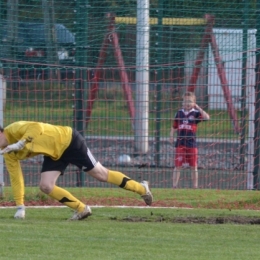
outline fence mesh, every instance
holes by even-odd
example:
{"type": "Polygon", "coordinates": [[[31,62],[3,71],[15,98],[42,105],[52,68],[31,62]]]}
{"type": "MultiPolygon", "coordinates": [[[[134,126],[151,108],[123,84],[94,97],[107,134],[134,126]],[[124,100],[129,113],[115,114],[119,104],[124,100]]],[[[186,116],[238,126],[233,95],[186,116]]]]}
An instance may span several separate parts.
{"type": "MultiPolygon", "coordinates": [[[[55,0],[29,1],[7,0],[1,2],[0,8],[1,70],[0,85],[3,90],[3,112],[4,126],[19,120],[39,121],[75,127],[85,135],[90,149],[105,167],[121,170],[135,180],[148,179],[153,187],[162,188],[171,188],[175,149],[169,142],[169,135],[175,113],[182,106],[182,94],[187,90],[195,91],[197,98],[197,102],[211,117],[210,121],[201,123],[197,133],[199,157],[199,188],[235,189],[252,189],[256,184],[253,178],[255,167],[257,136],[255,129],[255,115],[259,109],[255,105],[255,87],[259,84],[256,80],[257,30],[258,19],[256,1],[202,1],[198,0],[180,1],[150,1],[147,9],[143,2],[106,0],[102,1],[79,0],[73,1],[55,0]],[[131,162],[122,163],[118,158],[124,154],[131,156],[131,162]],[[148,148],[144,151],[140,147],[139,140],[148,148]],[[136,130],[141,124],[141,132],[136,130]]],[[[75,166],[70,166],[65,176],[59,179],[59,184],[65,186],[107,187],[90,177],[83,175],[75,166]]],[[[27,187],[38,185],[42,156],[22,162],[27,187]]],[[[181,175],[179,188],[191,188],[191,178],[189,168],[185,168],[181,175]]],[[[9,178],[5,169],[4,182],[9,186],[9,178]]]]}

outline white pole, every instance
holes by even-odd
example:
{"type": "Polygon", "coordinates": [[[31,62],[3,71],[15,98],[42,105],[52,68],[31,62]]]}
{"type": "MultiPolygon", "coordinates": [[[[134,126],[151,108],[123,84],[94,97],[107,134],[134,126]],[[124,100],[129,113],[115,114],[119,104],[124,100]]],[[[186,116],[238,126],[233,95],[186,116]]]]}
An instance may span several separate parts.
{"type": "Polygon", "coordinates": [[[256,59],[255,55],[256,41],[256,30],[248,30],[248,37],[247,41],[248,48],[247,57],[247,71],[246,75],[247,83],[246,81],[247,89],[247,95],[248,117],[248,121],[249,119],[248,128],[248,142],[247,175],[247,189],[252,191],[253,187],[253,182],[254,160],[254,137],[255,129],[254,124],[255,110],[255,73],[256,59]]]}
{"type": "MultiPolygon", "coordinates": [[[[6,82],[3,76],[0,71],[0,124],[3,128],[3,112],[5,104],[6,96],[6,82]]],[[[3,197],[4,195],[4,173],[3,156],[0,156],[0,197],[3,197]]]]}
{"type": "Polygon", "coordinates": [[[248,131],[248,151],[247,170],[247,189],[252,190],[253,188],[253,182],[254,154],[254,118],[255,112],[254,99],[255,101],[254,94],[254,87],[252,86],[250,86],[250,92],[248,98],[248,114],[249,112],[248,118],[249,122],[248,131]]]}
{"type": "Polygon", "coordinates": [[[137,32],[136,41],[136,82],[135,121],[135,146],[136,152],[141,153],[147,153],[148,149],[149,149],[148,138],[149,100],[149,31],[150,27],[149,20],[149,0],[137,0],[137,23],[136,28],[137,32]]]}

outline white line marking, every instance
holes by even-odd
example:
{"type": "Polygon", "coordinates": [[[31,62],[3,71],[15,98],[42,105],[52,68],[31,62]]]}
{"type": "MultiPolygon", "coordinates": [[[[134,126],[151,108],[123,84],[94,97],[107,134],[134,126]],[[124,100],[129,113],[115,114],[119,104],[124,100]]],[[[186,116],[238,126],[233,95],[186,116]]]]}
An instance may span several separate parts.
{"type": "MultiPolygon", "coordinates": [[[[94,205],[88,205],[92,208],[135,208],[144,209],[142,208],[149,209],[157,209],[155,208],[162,209],[192,209],[194,208],[177,207],[159,207],[141,206],[112,206],[94,205]]],[[[35,208],[39,209],[54,208],[70,208],[66,206],[24,206],[27,208],[35,208]]],[[[6,209],[17,208],[16,206],[0,206],[0,209],[6,209]]]]}

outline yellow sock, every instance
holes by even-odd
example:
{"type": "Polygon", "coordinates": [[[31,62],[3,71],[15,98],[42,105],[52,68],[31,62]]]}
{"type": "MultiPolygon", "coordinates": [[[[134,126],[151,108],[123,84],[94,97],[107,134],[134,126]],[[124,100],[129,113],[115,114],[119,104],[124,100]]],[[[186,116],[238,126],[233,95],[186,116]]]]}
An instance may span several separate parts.
{"type": "Polygon", "coordinates": [[[61,188],[55,185],[51,193],[48,194],[50,197],[54,199],[59,201],[59,202],[64,204],[69,207],[79,212],[83,212],[85,208],[85,204],[84,204],[70,193],[64,189],[61,188]]]}
{"type": "Polygon", "coordinates": [[[138,182],[135,181],[131,179],[122,173],[120,172],[108,170],[108,178],[107,182],[113,184],[114,184],[124,189],[138,193],[140,195],[144,195],[146,192],[145,188],[138,182]]]}

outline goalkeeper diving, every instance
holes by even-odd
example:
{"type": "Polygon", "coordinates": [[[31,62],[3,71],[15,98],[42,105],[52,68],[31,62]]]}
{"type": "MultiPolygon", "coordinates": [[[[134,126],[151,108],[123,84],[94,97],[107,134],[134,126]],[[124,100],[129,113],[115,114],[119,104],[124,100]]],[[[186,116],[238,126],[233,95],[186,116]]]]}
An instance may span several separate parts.
{"type": "Polygon", "coordinates": [[[14,199],[17,207],[14,217],[20,219],[25,218],[24,192],[24,180],[20,162],[22,160],[39,155],[44,155],[39,186],[41,191],[56,200],[74,210],[75,212],[69,220],[81,220],[88,217],[92,214],[91,208],[82,202],[66,190],[56,185],[56,182],[59,176],[64,174],[66,168],[69,164],[73,164],[99,181],[113,184],[130,191],[135,192],[141,196],[147,205],[152,205],[153,197],[147,181],[138,182],[132,179],[120,172],[107,169],[99,162],[95,158],[88,147],[85,139],[78,131],[67,126],[61,126],[38,122],[26,121],[19,121],[11,124],[4,128],[0,126],[0,154],[4,155],[5,164],[10,176],[10,180],[14,199]]]}

